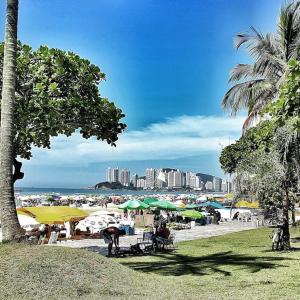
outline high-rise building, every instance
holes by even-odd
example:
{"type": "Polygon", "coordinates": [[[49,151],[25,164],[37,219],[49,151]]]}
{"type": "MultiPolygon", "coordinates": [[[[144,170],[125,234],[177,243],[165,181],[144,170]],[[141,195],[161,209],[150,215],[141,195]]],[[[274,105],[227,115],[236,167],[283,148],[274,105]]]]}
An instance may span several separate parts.
{"type": "Polygon", "coordinates": [[[213,177],[213,190],[216,192],[221,192],[222,190],[222,179],[218,177],[213,177]]]}
{"type": "Polygon", "coordinates": [[[146,181],[146,180],[142,178],[138,178],[140,179],[137,179],[137,188],[143,188],[143,189],[147,188],[146,181]]]}
{"type": "Polygon", "coordinates": [[[130,173],[127,169],[123,169],[120,171],[119,178],[119,182],[124,186],[129,186],[130,180],[130,173]]]}
{"type": "Polygon", "coordinates": [[[227,193],[228,191],[228,182],[225,180],[223,180],[222,183],[222,192],[227,193]]]}
{"type": "Polygon", "coordinates": [[[147,168],[146,171],[146,186],[148,189],[152,189],[155,188],[156,178],[156,170],[152,168],[147,168]]]}
{"type": "Polygon", "coordinates": [[[173,171],[175,170],[173,170],[167,173],[168,179],[168,188],[176,188],[183,187],[183,181],[184,183],[183,174],[180,170],[173,171]]]}
{"type": "Polygon", "coordinates": [[[207,181],[205,185],[205,189],[211,191],[213,190],[213,182],[211,181],[207,181]]]}
{"type": "Polygon", "coordinates": [[[108,182],[112,183],[113,182],[118,182],[119,180],[119,170],[118,168],[114,168],[108,167],[110,168],[107,168],[106,178],[108,182]]]}
{"type": "Polygon", "coordinates": [[[155,183],[155,187],[159,189],[163,188],[167,186],[167,174],[165,171],[164,173],[162,169],[158,169],[156,170],[155,183]]]}
{"type": "Polygon", "coordinates": [[[185,185],[187,187],[193,187],[191,182],[193,177],[194,177],[195,174],[191,172],[187,172],[185,173],[186,177],[185,175],[186,180],[185,185]]]}
{"type": "Polygon", "coordinates": [[[224,180],[222,182],[222,192],[225,193],[231,193],[232,191],[232,183],[230,181],[224,180]]]}
{"type": "Polygon", "coordinates": [[[134,174],[131,179],[131,182],[133,187],[137,187],[137,185],[138,175],[136,174],[134,174]]]}

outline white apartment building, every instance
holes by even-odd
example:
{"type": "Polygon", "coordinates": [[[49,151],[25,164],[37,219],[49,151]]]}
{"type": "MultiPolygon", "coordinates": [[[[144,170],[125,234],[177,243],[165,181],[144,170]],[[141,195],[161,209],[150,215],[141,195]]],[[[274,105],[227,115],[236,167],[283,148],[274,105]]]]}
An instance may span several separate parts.
{"type": "Polygon", "coordinates": [[[185,175],[186,181],[186,187],[193,187],[191,181],[192,183],[192,179],[195,175],[195,174],[191,172],[187,172],[185,173],[186,177],[185,175]]]}
{"type": "Polygon", "coordinates": [[[167,173],[162,171],[162,169],[158,169],[156,170],[155,183],[155,187],[159,189],[163,188],[167,186],[167,173]]]}
{"type": "Polygon", "coordinates": [[[120,171],[119,178],[119,182],[124,186],[129,186],[130,182],[130,173],[127,169],[123,169],[120,171]]]}
{"type": "Polygon", "coordinates": [[[146,186],[148,189],[152,189],[155,188],[156,178],[156,170],[152,168],[147,168],[146,171],[146,186]]]}
{"type": "Polygon", "coordinates": [[[137,179],[137,188],[141,188],[145,189],[147,187],[146,180],[141,178],[142,179],[137,179]]]}
{"type": "Polygon", "coordinates": [[[213,190],[216,192],[221,192],[222,190],[222,179],[218,177],[213,177],[213,190]]]}
{"type": "Polygon", "coordinates": [[[167,173],[168,181],[168,188],[181,187],[183,186],[184,179],[183,178],[183,173],[179,170],[173,171],[173,170],[167,173]]]}
{"type": "Polygon", "coordinates": [[[211,181],[207,181],[205,185],[205,189],[208,190],[213,190],[213,182],[211,181]]]}
{"type": "Polygon", "coordinates": [[[232,192],[232,183],[226,180],[222,181],[222,192],[226,193],[231,192],[232,192]]]}
{"type": "Polygon", "coordinates": [[[114,182],[118,182],[119,180],[119,170],[118,168],[114,168],[108,167],[110,168],[107,168],[106,176],[106,180],[111,183],[114,182]]]}
{"type": "Polygon", "coordinates": [[[133,187],[137,187],[137,184],[138,176],[139,175],[135,174],[132,176],[131,182],[133,187]]]}

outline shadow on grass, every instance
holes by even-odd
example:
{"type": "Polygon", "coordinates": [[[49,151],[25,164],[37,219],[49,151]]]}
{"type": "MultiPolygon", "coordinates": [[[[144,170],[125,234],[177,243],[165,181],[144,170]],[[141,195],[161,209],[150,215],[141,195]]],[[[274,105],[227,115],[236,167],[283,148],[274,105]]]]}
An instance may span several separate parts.
{"type": "Polygon", "coordinates": [[[221,252],[205,256],[195,257],[188,256],[175,253],[171,254],[164,254],[156,255],[157,258],[162,260],[147,262],[119,262],[122,264],[142,272],[153,272],[157,274],[166,276],[171,275],[175,276],[190,275],[208,275],[212,273],[218,273],[225,276],[231,276],[232,272],[222,268],[229,269],[228,267],[237,267],[239,270],[244,269],[252,273],[258,272],[263,269],[274,269],[278,267],[286,267],[278,262],[288,260],[292,260],[291,258],[279,257],[260,257],[235,254],[231,251],[221,252]]]}
{"type": "Polygon", "coordinates": [[[103,255],[107,255],[108,252],[107,247],[108,246],[90,246],[88,247],[84,247],[83,249],[99,254],[103,255]]]}

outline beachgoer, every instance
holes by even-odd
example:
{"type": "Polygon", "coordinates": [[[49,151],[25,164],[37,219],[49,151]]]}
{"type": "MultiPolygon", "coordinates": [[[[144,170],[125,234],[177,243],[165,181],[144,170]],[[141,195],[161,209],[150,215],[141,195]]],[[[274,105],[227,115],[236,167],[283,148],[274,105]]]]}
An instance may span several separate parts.
{"type": "Polygon", "coordinates": [[[165,239],[169,239],[168,238],[170,234],[170,230],[167,228],[166,223],[162,223],[158,230],[157,235],[157,236],[165,239]]]}
{"type": "Polygon", "coordinates": [[[233,220],[237,220],[239,215],[239,214],[238,210],[234,215],[232,219],[233,220]]]}
{"type": "Polygon", "coordinates": [[[135,218],[135,213],[132,209],[130,212],[130,219],[133,221],[135,218]]]}
{"type": "Polygon", "coordinates": [[[159,242],[162,246],[162,249],[164,249],[164,240],[167,240],[169,238],[170,234],[170,230],[167,228],[166,223],[161,223],[161,224],[156,233],[153,237],[153,241],[155,250],[159,249],[158,248],[158,244],[159,242]]]}
{"type": "Polygon", "coordinates": [[[109,227],[101,231],[100,236],[103,236],[105,243],[109,244],[108,245],[108,257],[112,256],[112,249],[114,243],[117,251],[119,248],[119,237],[124,235],[126,234],[125,230],[117,228],[118,227],[109,227]]]}
{"type": "Polygon", "coordinates": [[[124,210],[124,218],[127,219],[128,217],[128,210],[126,207],[124,210]]]}
{"type": "Polygon", "coordinates": [[[221,213],[220,212],[216,210],[215,213],[214,218],[215,216],[216,222],[216,224],[219,225],[219,223],[221,220],[221,213]]]}

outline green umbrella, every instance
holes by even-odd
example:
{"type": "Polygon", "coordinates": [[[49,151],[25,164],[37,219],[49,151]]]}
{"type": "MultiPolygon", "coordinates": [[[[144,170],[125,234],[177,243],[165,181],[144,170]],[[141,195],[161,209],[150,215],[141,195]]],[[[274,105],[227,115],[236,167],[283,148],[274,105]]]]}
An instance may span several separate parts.
{"type": "Polygon", "coordinates": [[[199,219],[204,217],[205,216],[201,213],[197,211],[193,210],[187,210],[181,213],[181,215],[185,217],[188,217],[194,219],[199,219]]]}
{"type": "Polygon", "coordinates": [[[188,204],[188,206],[187,204],[185,208],[188,209],[194,209],[200,207],[198,205],[194,204],[188,204]]]}
{"type": "Polygon", "coordinates": [[[167,201],[162,200],[158,200],[160,201],[153,202],[148,205],[151,207],[155,207],[162,210],[168,210],[173,211],[177,210],[177,207],[173,204],[167,201]]]}
{"type": "Polygon", "coordinates": [[[122,204],[117,207],[120,209],[126,209],[130,210],[139,209],[146,209],[150,206],[144,203],[139,200],[135,199],[132,200],[129,200],[122,204]]]}
{"type": "Polygon", "coordinates": [[[150,197],[146,197],[148,198],[144,198],[143,203],[144,203],[148,205],[151,203],[159,201],[159,199],[158,198],[150,197]]]}

